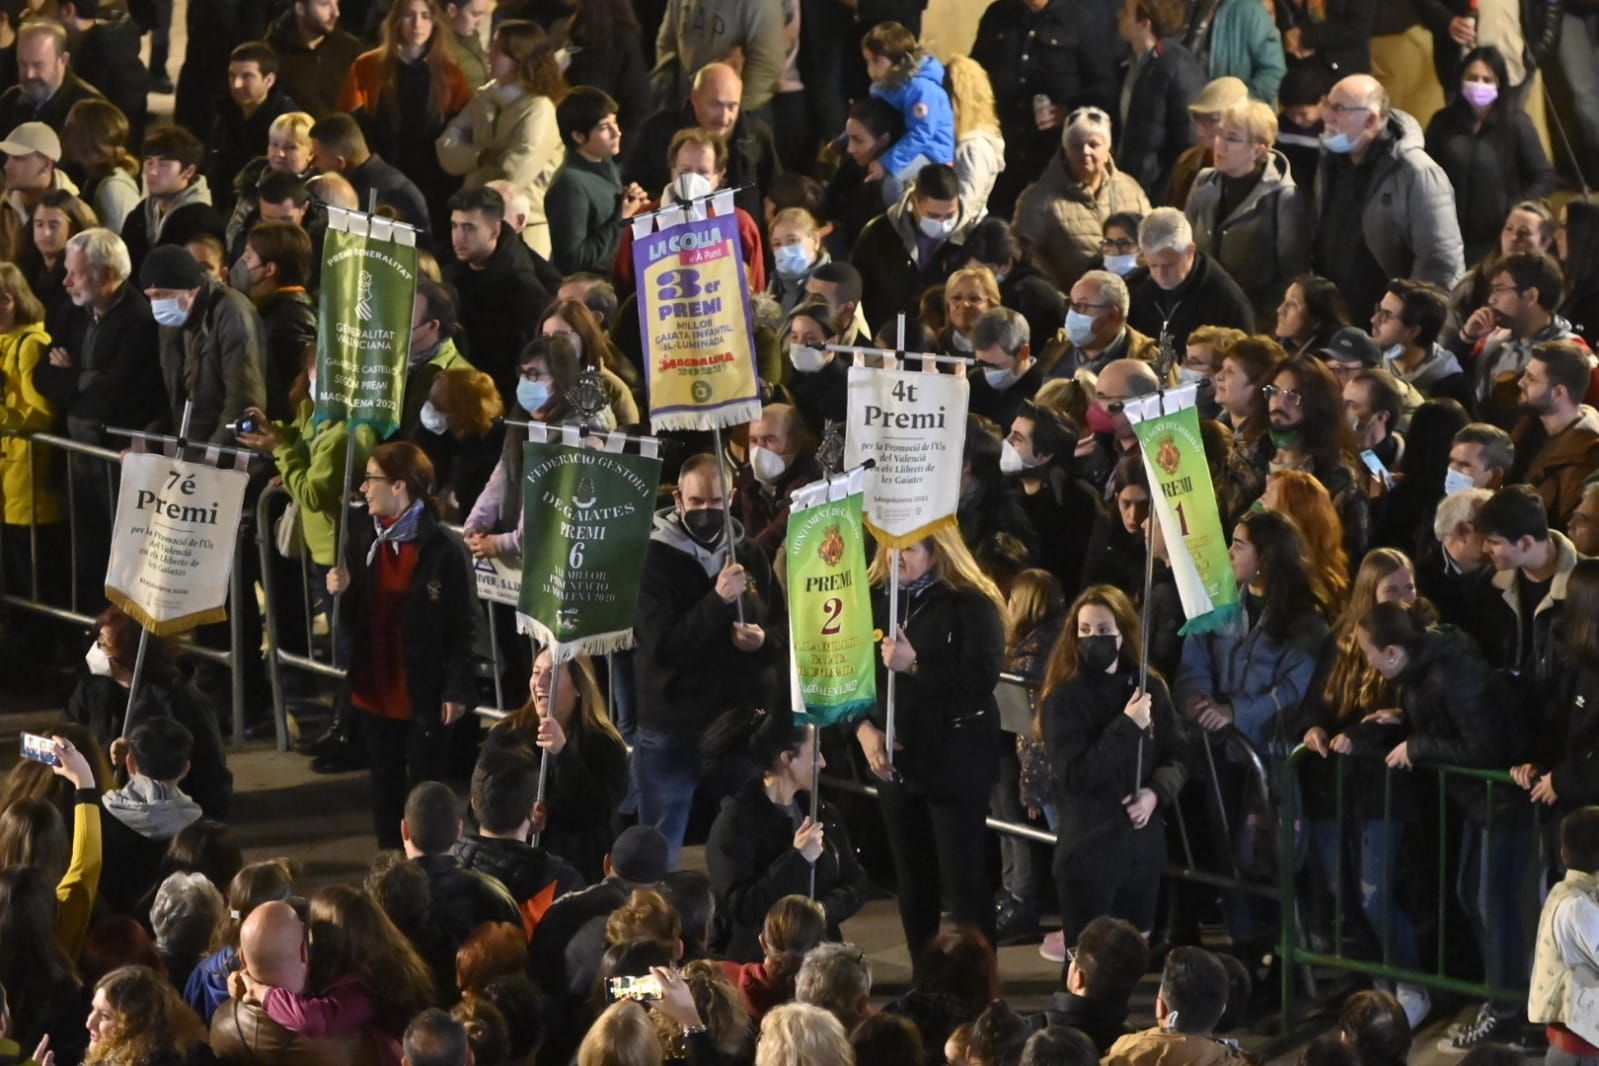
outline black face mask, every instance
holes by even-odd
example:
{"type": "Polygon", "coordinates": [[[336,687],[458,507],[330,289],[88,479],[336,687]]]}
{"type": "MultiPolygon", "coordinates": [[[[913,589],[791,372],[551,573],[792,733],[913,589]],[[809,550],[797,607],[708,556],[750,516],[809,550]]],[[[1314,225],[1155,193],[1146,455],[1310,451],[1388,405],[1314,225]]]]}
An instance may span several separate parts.
{"type": "Polygon", "coordinates": [[[722,539],[725,529],[724,511],[720,507],[681,511],[681,521],[684,529],[692,539],[705,548],[712,548],[722,539]]]}
{"type": "Polygon", "coordinates": [[[1078,649],[1079,657],[1086,670],[1092,673],[1104,673],[1118,660],[1117,637],[1108,635],[1078,637],[1078,649]]]}

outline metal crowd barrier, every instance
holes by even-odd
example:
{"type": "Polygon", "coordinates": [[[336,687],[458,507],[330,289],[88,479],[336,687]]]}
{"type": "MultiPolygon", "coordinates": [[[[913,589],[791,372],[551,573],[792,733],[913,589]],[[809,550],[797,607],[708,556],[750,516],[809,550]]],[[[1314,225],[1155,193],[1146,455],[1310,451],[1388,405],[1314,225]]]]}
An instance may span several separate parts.
{"type": "MultiPolygon", "coordinates": [[[[103,464],[110,515],[114,515],[120,484],[120,452],[47,433],[21,434],[0,431],[0,436],[21,439],[25,445],[25,455],[31,472],[35,470],[35,448],[40,446],[66,453],[60,465],[65,474],[68,545],[68,604],[50,603],[42,593],[39,566],[40,528],[32,523],[26,529],[30,550],[30,569],[27,596],[8,586],[1,598],[7,606],[89,629],[105,602],[102,591],[92,595],[80,586],[79,563],[78,494],[93,487],[79,487],[76,455],[103,464]]],[[[244,734],[244,676],[234,665],[242,661],[243,623],[237,606],[255,607],[248,597],[241,568],[236,564],[231,574],[229,598],[229,646],[226,650],[205,647],[190,639],[183,642],[184,653],[226,666],[231,674],[230,703],[233,744],[241,744],[244,734]]],[[[30,476],[30,514],[37,514],[39,478],[30,476]]],[[[0,523],[0,545],[9,537],[22,535],[21,528],[0,523]]],[[[235,549],[236,555],[250,549],[242,524],[235,549]]],[[[98,562],[92,572],[104,572],[98,562]]]]}
{"type": "MultiPolygon", "coordinates": [[[[1447,914],[1455,880],[1449,877],[1449,835],[1452,802],[1447,793],[1451,779],[1482,783],[1486,825],[1480,864],[1487,865],[1494,831],[1494,790],[1509,787],[1519,792],[1508,772],[1441,765],[1418,765],[1409,773],[1428,772],[1436,773],[1437,833],[1437,914],[1435,965],[1432,969],[1407,969],[1393,963],[1394,869],[1401,857],[1390,847],[1396,770],[1384,766],[1382,815],[1384,856],[1393,855],[1384,867],[1384,883],[1379,890],[1385,899],[1382,929],[1374,930],[1379,942],[1379,960],[1345,954],[1344,848],[1345,806],[1344,778],[1349,759],[1369,756],[1328,756],[1335,774],[1334,817],[1338,841],[1331,878],[1335,903],[1331,952],[1314,950],[1305,944],[1292,908],[1283,908],[1280,950],[1282,961],[1282,1014],[1285,1027],[1293,1020],[1292,975],[1296,966],[1328,968],[1407,983],[1485,1000],[1526,999],[1526,988],[1505,989],[1447,974],[1447,914]]],[[[1279,808],[1279,845],[1282,856],[1293,855],[1298,842],[1297,833],[1309,831],[1309,823],[1293,804],[1285,802],[1279,808]]],[[[1281,796],[1296,795],[1298,769],[1313,752],[1302,744],[1282,763],[1281,796]]],[[[1294,899],[1295,863],[1284,861],[1279,871],[1282,899],[1294,899]]],[[[1513,912],[1504,920],[1520,921],[1520,887],[1508,903],[1513,912]]],[[[1454,810],[1456,834],[1463,816],[1454,810]]]]}

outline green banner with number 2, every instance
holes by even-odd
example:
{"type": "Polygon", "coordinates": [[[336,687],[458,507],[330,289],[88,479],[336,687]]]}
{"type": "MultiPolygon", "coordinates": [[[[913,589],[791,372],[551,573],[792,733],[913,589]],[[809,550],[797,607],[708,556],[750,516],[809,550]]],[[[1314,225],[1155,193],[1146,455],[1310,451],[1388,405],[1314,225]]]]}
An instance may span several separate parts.
{"type": "Polygon", "coordinates": [[[520,625],[541,643],[555,648],[558,661],[580,654],[599,655],[632,647],[634,610],[652,524],[661,463],[657,458],[530,440],[523,445],[524,537],[522,582],[518,607],[520,625]]]}
{"type": "Polygon", "coordinates": [[[792,647],[804,715],[800,720],[808,724],[827,725],[853,718],[871,709],[876,703],[873,627],[862,523],[863,495],[858,492],[839,500],[791,511],[786,542],[792,647]]]}

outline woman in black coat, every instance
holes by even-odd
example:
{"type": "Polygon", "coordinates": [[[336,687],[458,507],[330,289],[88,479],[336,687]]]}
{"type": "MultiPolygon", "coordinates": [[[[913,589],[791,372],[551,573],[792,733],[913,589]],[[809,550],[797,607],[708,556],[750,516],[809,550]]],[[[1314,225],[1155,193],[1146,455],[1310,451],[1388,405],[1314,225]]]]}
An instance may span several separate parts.
{"type": "Polygon", "coordinates": [[[1083,584],[1108,584],[1124,592],[1135,605],[1142,600],[1147,554],[1147,545],[1144,524],[1149,515],[1151,497],[1146,473],[1141,457],[1129,456],[1117,461],[1114,477],[1117,488],[1114,500],[1115,508],[1097,516],[1083,568],[1083,584]]]}
{"type": "Polygon", "coordinates": [[[590,86],[605,91],[618,105],[617,123],[627,135],[636,132],[652,112],[649,67],[640,48],[641,30],[633,5],[626,0],[580,0],[574,6],[575,12],[560,29],[552,28],[552,34],[571,58],[565,73],[569,86],[590,86]]]}
{"type": "Polygon", "coordinates": [[[784,896],[810,894],[813,868],[815,872],[814,900],[824,909],[830,939],[841,940],[840,924],[858,911],[867,898],[867,880],[842,822],[828,803],[820,803],[815,820],[811,816],[812,759],[825,768],[812,730],[795,724],[790,714],[735,709],[724,714],[711,728],[703,743],[708,758],[747,757],[762,772],[723,802],[706,845],[707,868],[717,902],[719,955],[733,962],[759,962],[764,954],[758,939],[768,912],[784,896]]]}
{"type": "Polygon", "coordinates": [[[451,727],[465,717],[473,697],[474,645],[479,616],[471,559],[459,537],[440,523],[432,501],[433,467],[419,447],[409,442],[393,442],[378,446],[367,460],[360,486],[372,522],[352,522],[343,562],[328,573],[327,590],[335,595],[348,591],[340,600],[340,631],[350,649],[341,649],[341,661],[350,662],[351,703],[363,714],[360,731],[366,743],[372,780],[374,826],[380,850],[401,847],[400,821],[408,791],[419,782],[442,778],[451,746],[451,727]]]}
{"type": "Polygon", "coordinates": [[[1498,247],[1499,235],[1511,206],[1521,201],[1543,198],[1555,188],[1555,173],[1527,113],[1511,97],[1505,60],[1497,49],[1486,45],[1472,50],[1464,59],[1459,86],[1445,86],[1457,92],[1452,102],[1433,117],[1426,130],[1426,153],[1441,165],[1454,188],[1456,209],[1468,263],[1474,263],[1498,247]]]}
{"type": "Polygon", "coordinates": [[[1559,660],[1565,664],[1555,698],[1549,707],[1549,720],[1536,730],[1534,760],[1511,769],[1512,776],[1534,803],[1558,807],[1562,815],[1583,806],[1599,803],[1599,560],[1583,559],[1573,568],[1568,579],[1564,608],[1559,626],[1563,652],[1559,660]]]}
{"type": "Polygon", "coordinates": [[[891,552],[881,544],[870,569],[875,623],[883,633],[876,710],[853,729],[871,773],[879,780],[881,805],[896,869],[898,904],[908,947],[914,960],[938,931],[943,898],[951,900],[955,922],[981,930],[992,940],[994,914],[986,862],[973,861],[972,844],[984,837],[989,793],[997,775],[1000,726],[994,692],[1004,659],[1003,597],[979,568],[954,527],[946,527],[899,552],[899,618],[889,620],[887,586],[891,552]],[[891,764],[886,735],[888,673],[897,675],[896,734],[891,764]]]}
{"type": "Polygon", "coordinates": [[[591,660],[584,656],[561,664],[553,716],[550,710],[550,687],[554,671],[549,650],[539,652],[532,670],[529,702],[496,725],[484,740],[484,747],[521,746],[536,755],[549,751],[549,773],[543,803],[535,810],[534,830],[540,833],[540,846],[570,863],[592,885],[605,877],[603,863],[618,832],[614,817],[628,787],[628,753],[621,736],[612,723],[591,660]]]}
{"type": "Polygon", "coordinates": [[[1050,757],[1058,818],[1054,871],[1068,947],[1093,918],[1107,914],[1128,920],[1141,931],[1152,928],[1166,848],[1163,812],[1175,802],[1187,777],[1175,746],[1177,720],[1169,691],[1157,674],[1147,675],[1147,689],[1141,690],[1139,618],[1128,597],[1113,587],[1095,584],[1084,591],[1069,610],[1067,624],[1053,652],[1044,685],[1038,726],[1050,757]]]}

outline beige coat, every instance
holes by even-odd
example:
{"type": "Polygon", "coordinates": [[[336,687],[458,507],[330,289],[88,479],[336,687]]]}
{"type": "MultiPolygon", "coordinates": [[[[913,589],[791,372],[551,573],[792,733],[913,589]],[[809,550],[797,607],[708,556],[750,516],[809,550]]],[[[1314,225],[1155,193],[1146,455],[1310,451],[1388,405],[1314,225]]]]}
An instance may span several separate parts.
{"type": "Polygon", "coordinates": [[[1041,264],[1061,292],[1068,292],[1077,279],[1093,265],[1098,255],[1104,220],[1114,213],[1129,211],[1145,216],[1151,209],[1151,203],[1137,182],[1108,163],[1108,173],[1097,192],[1091,192],[1070,173],[1062,151],[1056,153],[1038,180],[1024,190],[1017,203],[1013,227],[1019,237],[1031,243],[1041,264]]]}
{"type": "Polygon", "coordinates": [[[1101,1061],[1101,1066],[1249,1066],[1258,1061],[1232,1044],[1213,1036],[1148,1029],[1120,1037],[1101,1061]]]}
{"type": "Polygon", "coordinates": [[[502,87],[491,81],[476,91],[468,105],[451,121],[435,143],[441,167],[449,174],[464,177],[463,188],[475,188],[495,180],[505,180],[529,198],[530,210],[523,236],[528,245],[548,259],[551,253],[549,227],[544,211],[545,192],[565,156],[557,127],[554,105],[547,97],[522,91],[512,99],[505,98],[517,89],[502,87]]]}

